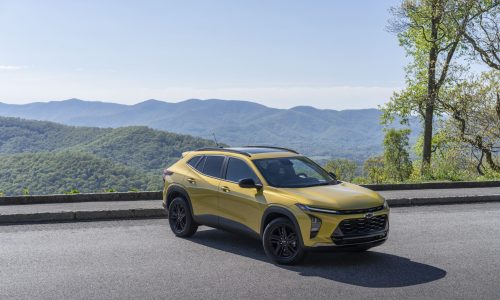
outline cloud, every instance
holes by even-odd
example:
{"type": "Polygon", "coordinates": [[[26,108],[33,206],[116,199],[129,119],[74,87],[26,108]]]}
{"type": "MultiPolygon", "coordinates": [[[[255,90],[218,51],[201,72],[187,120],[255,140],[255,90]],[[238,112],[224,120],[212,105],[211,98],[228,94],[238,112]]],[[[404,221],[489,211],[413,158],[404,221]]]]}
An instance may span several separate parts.
{"type": "Polygon", "coordinates": [[[9,65],[0,65],[0,70],[17,70],[26,68],[25,66],[21,66],[9,65]]]}

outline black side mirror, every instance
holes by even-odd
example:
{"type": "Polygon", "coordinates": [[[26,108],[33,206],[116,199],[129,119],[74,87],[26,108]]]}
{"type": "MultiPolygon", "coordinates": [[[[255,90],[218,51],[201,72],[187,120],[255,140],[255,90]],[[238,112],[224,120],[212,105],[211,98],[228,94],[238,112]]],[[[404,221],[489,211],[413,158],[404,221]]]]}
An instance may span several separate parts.
{"type": "Polygon", "coordinates": [[[337,177],[335,173],[331,172],[329,172],[329,174],[333,179],[333,180],[337,181],[337,177]]]}
{"type": "Polygon", "coordinates": [[[255,188],[259,189],[263,187],[262,186],[260,183],[255,183],[255,181],[251,178],[244,178],[246,179],[241,179],[238,184],[242,188],[255,188]]]}

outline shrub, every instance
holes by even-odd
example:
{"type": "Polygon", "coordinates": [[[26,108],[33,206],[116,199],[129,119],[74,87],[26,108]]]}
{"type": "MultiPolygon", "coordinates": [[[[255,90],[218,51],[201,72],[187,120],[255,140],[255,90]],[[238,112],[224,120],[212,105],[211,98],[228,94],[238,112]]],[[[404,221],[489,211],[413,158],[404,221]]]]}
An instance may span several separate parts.
{"type": "Polygon", "coordinates": [[[338,179],[350,182],[354,179],[356,172],[357,166],[356,162],[346,159],[332,159],[334,160],[329,160],[325,165],[324,167],[327,171],[332,172],[336,174],[338,179]]]}

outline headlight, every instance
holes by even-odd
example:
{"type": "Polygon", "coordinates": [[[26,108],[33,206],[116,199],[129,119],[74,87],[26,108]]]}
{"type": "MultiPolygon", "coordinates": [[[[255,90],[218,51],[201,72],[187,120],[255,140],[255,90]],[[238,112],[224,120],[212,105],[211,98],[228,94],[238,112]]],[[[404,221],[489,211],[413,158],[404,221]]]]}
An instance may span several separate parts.
{"type": "Polygon", "coordinates": [[[320,208],[312,207],[302,204],[298,203],[295,205],[305,212],[314,212],[332,214],[342,214],[340,211],[329,209],[320,208]]]}
{"type": "MultiPolygon", "coordinates": [[[[321,219],[315,216],[308,214],[309,217],[311,221],[311,225],[310,238],[315,238],[318,233],[321,227],[322,222],[321,219]]],[[[299,203],[295,205],[300,208],[303,211],[307,213],[316,211],[315,210],[315,209],[299,203]]]]}
{"type": "Polygon", "coordinates": [[[313,238],[317,235],[320,229],[321,225],[321,219],[314,216],[310,216],[311,222],[311,228],[310,237],[313,238]]]}
{"type": "Polygon", "coordinates": [[[383,205],[384,209],[390,208],[389,207],[387,200],[384,199],[384,204],[383,205]]]}

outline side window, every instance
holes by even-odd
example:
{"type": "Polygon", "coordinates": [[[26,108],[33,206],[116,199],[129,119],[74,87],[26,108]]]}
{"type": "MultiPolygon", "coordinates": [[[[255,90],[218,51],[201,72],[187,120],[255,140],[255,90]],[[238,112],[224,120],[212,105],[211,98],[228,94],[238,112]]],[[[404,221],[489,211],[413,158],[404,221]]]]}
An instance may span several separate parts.
{"type": "Polygon", "coordinates": [[[221,173],[222,167],[224,161],[224,157],[222,156],[206,156],[205,162],[203,168],[203,173],[210,176],[219,178],[221,177],[221,173]]]}
{"type": "Polygon", "coordinates": [[[194,168],[196,168],[197,163],[199,162],[202,157],[203,156],[196,156],[192,158],[187,162],[187,163],[194,168]]]}
{"type": "Polygon", "coordinates": [[[243,161],[239,159],[231,158],[229,158],[226,174],[226,179],[233,182],[238,182],[242,179],[248,178],[252,178],[256,183],[260,183],[260,181],[256,175],[250,167],[243,161]]]}

